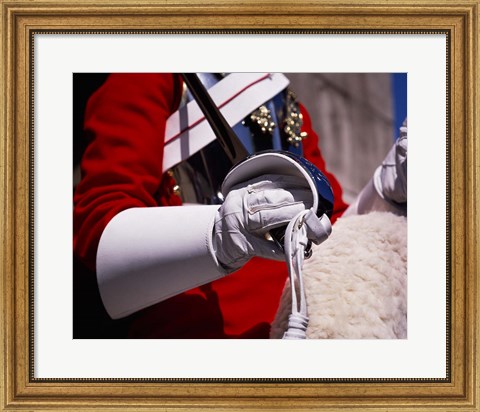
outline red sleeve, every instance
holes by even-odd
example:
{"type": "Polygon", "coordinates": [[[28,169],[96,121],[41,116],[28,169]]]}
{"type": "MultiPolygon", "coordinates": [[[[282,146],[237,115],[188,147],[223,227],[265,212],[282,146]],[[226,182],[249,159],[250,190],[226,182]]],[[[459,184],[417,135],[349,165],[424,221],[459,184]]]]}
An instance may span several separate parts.
{"type": "Polygon", "coordinates": [[[332,187],[334,196],[334,204],[332,218],[331,220],[333,224],[337,218],[341,216],[348,206],[343,200],[341,187],[338,181],[334,175],[327,171],[325,161],[322,156],[318,143],[318,137],[312,127],[310,116],[304,106],[300,104],[300,109],[303,116],[303,122],[302,131],[306,132],[308,136],[303,142],[304,157],[318,167],[322,171],[329,181],[332,187]]]}
{"type": "Polygon", "coordinates": [[[84,124],[85,135],[90,142],[82,158],[81,165],[82,178],[74,194],[73,238],[74,253],[91,269],[95,268],[96,252],[100,237],[108,222],[117,214],[123,210],[134,207],[158,206],[157,192],[162,182],[162,165],[166,119],[177,108],[181,94],[182,83],[180,77],[172,74],[111,74],[104,84],[90,99],[87,105],[84,124]]]}

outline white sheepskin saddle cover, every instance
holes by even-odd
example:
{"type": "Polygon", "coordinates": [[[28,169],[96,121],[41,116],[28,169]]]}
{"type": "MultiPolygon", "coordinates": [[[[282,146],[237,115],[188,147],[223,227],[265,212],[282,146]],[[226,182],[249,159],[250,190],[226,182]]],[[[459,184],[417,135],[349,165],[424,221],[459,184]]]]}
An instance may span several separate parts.
{"type": "MultiPolygon", "coordinates": [[[[358,215],[341,218],[335,224],[330,238],[321,245],[314,247],[313,256],[304,263],[303,273],[310,321],[307,331],[307,338],[320,339],[405,339],[407,335],[407,219],[388,213],[375,212],[365,215],[358,215]]],[[[287,281],[271,331],[271,338],[281,338],[285,330],[290,310],[290,287],[287,281]]]]}

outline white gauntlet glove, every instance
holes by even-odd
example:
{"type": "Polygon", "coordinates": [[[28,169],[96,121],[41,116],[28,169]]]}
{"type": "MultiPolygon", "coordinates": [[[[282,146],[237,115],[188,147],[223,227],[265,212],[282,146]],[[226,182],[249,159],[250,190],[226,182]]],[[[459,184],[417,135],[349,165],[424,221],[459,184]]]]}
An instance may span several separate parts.
{"type": "Polygon", "coordinates": [[[351,204],[343,216],[358,214],[366,214],[374,211],[391,212],[398,215],[407,216],[407,119],[400,129],[400,136],[392,147],[382,163],[375,171],[373,176],[360,193],[354,203],[351,204]]]}
{"type": "Polygon", "coordinates": [[[374,174],[374,184],[377,191],[381,197],[388,201],[397,204],[401,204],[407,202],[407,122],[406,120],[400,129],[400,136],[387,155],[385,159],[382,163],[376,170],[374,174]]]}
{"type": "MultiPolygon", "coordinates": [[[[280,246],[264,237],[268,231],[300,219],[307,240],[318,244],[327,238],[332,230],[328,216],[333,206],[333,194],[325,177],[308,165],[305,160],[298,160],[289,154],[275,152],[255,155],[241,163],[229,172],[222,186],[222,192],[226,194],[224,205],[201,205],[133,208],[122,211],[110,221],[102,234],[97,253],[97,279],[101,296],[106,309],[112,318],[120,318],[187,290],[214,281],[239,268],[254,255],[283,261],[284,254],[280,246]],[[325,213],[320,217],[316,217],[319,212],[325,213]]],[[[288,238],[285,243],[287,249],[288,238]]]]}
{"type": "Polygon", "coordinates": [[[264,175],[235,186],[228,193],[223,204],[217,212],[215,220],[213,238],[213,245],[217,258],[227,271],[231,272],[243,266],[253,255],[277,260],[284,260],[284,254],[280,247],[274,242],[266,239],[265,236],[271,229],[287,225],[298,213],[311,207],[313,203],[312,192],[304,178],[293,176],[271,174],[273,175],[264,175]]]}

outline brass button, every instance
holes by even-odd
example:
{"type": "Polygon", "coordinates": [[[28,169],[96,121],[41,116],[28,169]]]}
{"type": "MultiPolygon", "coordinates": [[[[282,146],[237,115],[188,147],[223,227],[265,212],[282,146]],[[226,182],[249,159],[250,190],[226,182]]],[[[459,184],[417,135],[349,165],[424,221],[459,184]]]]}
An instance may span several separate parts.
{"type": "Polygon", "coordinates": [[[179,196],[181,193],[181,189],[179,185],[177,184],[175,185],[174,185],[172,190],[173,194],[179,196]]]}

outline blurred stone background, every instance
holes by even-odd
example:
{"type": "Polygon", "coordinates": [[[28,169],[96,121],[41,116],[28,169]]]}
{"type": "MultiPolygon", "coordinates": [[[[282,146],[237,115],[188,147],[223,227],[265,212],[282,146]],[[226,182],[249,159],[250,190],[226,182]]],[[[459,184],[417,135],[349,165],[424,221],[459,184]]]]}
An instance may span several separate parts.
{"type": "Polygon", "coordinates": [[[368,181],[390,148],[398,134],[398,122],[402,122],[406,114],[406,74],[398,75],[387,73],[287,73],[292,88],[301,102],[305,105],[311,116],[314,129],[319,136],[319,144],[328,169],[335,174],[342,186],[344,193],[344,200],[350,203],[368,181]]]}

